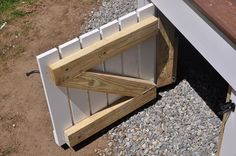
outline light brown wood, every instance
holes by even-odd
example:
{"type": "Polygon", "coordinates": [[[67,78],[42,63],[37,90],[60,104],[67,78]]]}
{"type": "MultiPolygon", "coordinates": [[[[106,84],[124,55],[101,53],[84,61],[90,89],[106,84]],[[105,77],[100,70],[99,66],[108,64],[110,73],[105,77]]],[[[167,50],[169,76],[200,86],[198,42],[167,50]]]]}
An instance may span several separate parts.
{"type": "Polygon", "coordinates": [[[114,105],[95,114],[76,124],[68,129],[64,131],[66,143],[70,146],[72,147],[88,138],[89,137],[103,129],[109,125],[120,119],[140,107],[147,103],[156,98],[156,88],[152,88],[142,95],[135,97],[120,103],[114,105]]]}
{"type": "MultiPolygon", "coordinates": [[[[219,140],[217,148],[217,154],[215,155],[220,156],[220,152],[223,139],[225,126],[230,114],[230,112],[225,112],[227,113],[224,113],[221,125],[220,130],[219,140]]],[[[228,89],[226,98],[226,102],[229,102],[231,97],[232,91],[232,87],[230,86],[228,86],[228,89]]]]}
{"type": "Polygon", "coordinates": [[[52,78],[56,85],[60,85],[63,82],[67,80],[72,79],[79,74],[87,70],[113,56],[118,54],[135,45],[142,42],[151,37],[157,34],[159,30],[158,27],[158,23],[159,23],[157,18],[153,16],[146,19],[122,31],[116,33],[107,38],[97,42],[90,46],[81,50],[80,51],[60,60],[57,62],[49,66],[49,68],[52,78]]]}
{"type": "Polygon", "coordinates": [[[116,94],[126,96],[134,97],[140,95],[141,95],[147,90],[156,86],[154,83],[149,81],[140,79],[122,76],[113,75],[101,73],[91,72],[86,72],[84,73],[83,73],[71,80],[69,80],[63,83],[62,86],[66,87],[83,89],[101,92],[116,94]]]}
{"type": "Polygon", "coordinates": [[[174,82],[175,82],[177,69],[177,64],[178,44],[178,39],[175,35],[176,28],[162,15],[160,14],[160,19],[159,24],[160,32],[158,36],[157,49],[157,87],[162,87],[170,84],[174,82]]]}

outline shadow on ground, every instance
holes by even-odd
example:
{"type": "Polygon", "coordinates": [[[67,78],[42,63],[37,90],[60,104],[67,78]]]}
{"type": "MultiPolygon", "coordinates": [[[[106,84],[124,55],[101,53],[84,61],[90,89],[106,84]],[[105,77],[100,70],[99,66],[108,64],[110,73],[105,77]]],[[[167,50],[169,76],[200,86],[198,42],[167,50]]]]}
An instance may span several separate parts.
{"type": "Polygon", "coordinates": [[[220,109],[220,108],[225,102],[228,89],[228,84],[221,76],[205,59],[184,37],[180,34],[178,34],[179,38],[179,42],[178,65],[178,79],[177,83],[184,79],[185,79],[189,82],[191,86],[206,103],[219,118],[222,119],[222,115],[219,115],[220,109]]]}

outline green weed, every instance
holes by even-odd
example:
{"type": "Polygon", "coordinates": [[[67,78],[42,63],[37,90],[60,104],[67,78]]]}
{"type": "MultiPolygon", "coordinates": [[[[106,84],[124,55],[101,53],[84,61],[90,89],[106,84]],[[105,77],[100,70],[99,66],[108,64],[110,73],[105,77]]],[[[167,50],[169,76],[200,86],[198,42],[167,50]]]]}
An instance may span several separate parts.
{"type": "Polygon", "coordinates": [[[11,14],[15,17],[22,17],[26,15],[27,15],[27,13],[23,11],[19,10],[14,10],[11,14]]]}
{"type": "Polygon", "coordinates": [[[18,9],[17,8],[17,7],[25,4],[31,4],[37,0],[0,0],[0,21],[1,19],[7,21],[15,18],[16,17],[22,17],[28,14],[23,11],[18,9]]]}

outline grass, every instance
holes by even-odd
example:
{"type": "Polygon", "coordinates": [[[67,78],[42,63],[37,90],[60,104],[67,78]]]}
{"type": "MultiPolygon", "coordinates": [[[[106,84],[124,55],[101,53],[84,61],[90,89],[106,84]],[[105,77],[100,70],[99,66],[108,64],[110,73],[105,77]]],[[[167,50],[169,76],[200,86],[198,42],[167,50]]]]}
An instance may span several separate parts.
{"type": "Polygon", "coordinates": [[[21,10],[18,10],[17,7],[18,6],[22,4],[31,4],[36,0],[0,0],[0,21],[8,21],[15,18],[19,17],[23,17],[23,16],[27,15],[27,13],[21,10]]]}
{"type": "Polygon", "coordinates": [[[26,15],[27,15],[27,13],[23,11],[19,10],[16,10],[11,13],[14,17],[22,17],[26,15]]]}
{"type": "Polygon", "coordinates": [[[10,146],[5,149],[3,150],[0,149],[0,156],[7,156],[11,154],[16,152],[16,149],[13,147],[10,146]]]}
{"type": "Polygon", "coordinates": [[[4,24],[5,22],[2,20],[0,20],[0,26],[4,24]]]}
{"type": "Polygon", "coordinates": [[[1,0],[0,3],[0,13],[5,13],[5,12],[15,8],[16,3],[19,3],[21,1],[19,0],[1,0]]]}

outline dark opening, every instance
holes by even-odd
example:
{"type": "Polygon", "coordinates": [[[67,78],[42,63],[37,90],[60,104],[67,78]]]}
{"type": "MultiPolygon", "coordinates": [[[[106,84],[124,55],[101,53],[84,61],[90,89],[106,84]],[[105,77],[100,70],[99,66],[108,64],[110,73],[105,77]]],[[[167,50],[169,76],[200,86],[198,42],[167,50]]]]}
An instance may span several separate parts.
{"type": "Polygon", "coordinates": [[[206,103],[221,120],[223,115],[219,115],[220,110],[220,106],[225,103],[228,89],[228,84],[221,76],[206,60],[191,44],[182,34],[178,33],[179,39],[178,65],[178,71],[177,69],[178,77],[178,81],[185,79],[188,81],[193,88],[206,103]]]}

